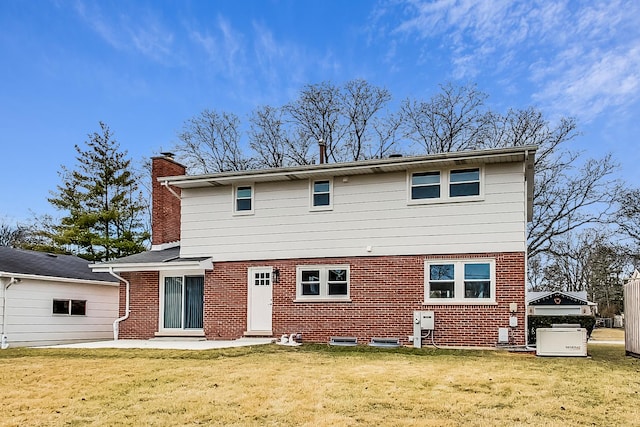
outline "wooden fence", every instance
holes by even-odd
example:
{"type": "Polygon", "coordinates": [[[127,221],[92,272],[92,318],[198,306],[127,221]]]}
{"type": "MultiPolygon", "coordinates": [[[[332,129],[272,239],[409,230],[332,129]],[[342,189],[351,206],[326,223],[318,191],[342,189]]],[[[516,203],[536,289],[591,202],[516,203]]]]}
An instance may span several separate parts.
{"type": "Polygon", "coordinates": [[[640,273],[637,269],[630,280],[624,287],[624,300],[625,332],[625,346],[626,354],[635,357],[640,357],[640,273]]]}

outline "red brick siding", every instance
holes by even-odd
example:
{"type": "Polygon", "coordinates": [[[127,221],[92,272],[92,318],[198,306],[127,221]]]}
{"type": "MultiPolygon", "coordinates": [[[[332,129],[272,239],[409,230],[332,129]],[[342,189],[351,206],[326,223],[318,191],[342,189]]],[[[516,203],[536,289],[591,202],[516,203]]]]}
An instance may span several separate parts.
{"type": "MultiPolygon", "coordinates": [[[[119,330],[119,338],[124,339],[147,339],[155,337],[154,333],[158,330],[159,314],[159,272],[137,272],[135,273],[123,273],[122,277],[130,281],[130,315],[128,319],[120,323],[119,330]]],[[[126,287],[124,283],[120,284],[120,316],[125,316],[125,297],[126,287]]]]}
{"type": "MultiPolygon", "coordinates": [[[[269,266],[280,269],[280,281],[273,284],[273,333],[276,338],[284,333],[301,333],[304,341],[327,342],[331,336],[357,336],[360,342],[366,343],[373,337],[398,337],[405,345],[413,331],[413,310],[433,310],[435,315],[434,342],[439,345],[462,346],[495,346],[498,338],[498,328],[509,326],[509,303],[518,303],[518,326],[510,329],[511,344],[524,345],[525,285],[525,253],[485,253],[477,254],[442,256],[402,256],[347,258],[282,260],[251,262],[227,262],[215,263],[214,270],[205,275],[204,315],[205,334],[208,339],[236,339],[246,331],[247,319],[247,271],[250,266],[269,266]],[[424,262],[428,259],[460,259],[481,257],[494,258],[496,263],[496,305],[424,305],[424,262]],[[350,264],[350,302],[294,302],[296,294],[296,266],[315,264],[350,264]]],[[[139,299],[146,302],[136,301],[129,320],[121,328],[126,337],[143,338],[152,337],[158,326],[158,274],[140,273],[138,277],[132,276],[132,290],[137,286],[135,297],[132,291],[132,301],[139,299]]]]}
{"type": "MultiPolygon", "coordinates": [[[[180,229],[181,207],[180,200],[175,196],[164,186],[156,179],[162,177],[184,175],[186,171],[185,167],[176,162],[172,159],[167,157],[154,157],[152,160],[152,244],[155,245],[178,241],[180,240],[180,229]]],[[[182,193],[179,188],[171,187],[178,194],[182,193]]]]}

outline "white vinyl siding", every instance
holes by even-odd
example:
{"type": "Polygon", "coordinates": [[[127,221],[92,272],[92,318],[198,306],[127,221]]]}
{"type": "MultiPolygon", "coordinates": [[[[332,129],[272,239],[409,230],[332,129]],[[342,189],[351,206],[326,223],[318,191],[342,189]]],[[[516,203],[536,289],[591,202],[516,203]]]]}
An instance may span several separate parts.
{"type": "Polygon", "coordinates": [[[407,172],[353,176],[333,179],[333,210],[317,215],[309,211],[309,180],[254,183],[254,203],[259,206],[254,215],[246,217],[235,217],[229,213],[229,187],[213,187],[182,190],[182,209],[181,256],[212,256],[214,262],[231,260],[348,256],[470,253],[479,252],[523,252],[525,248],[526,203],[523,165],[519,163],[484,165],[482,175],[484,182],[482,200],[459,197],[454,203],[418,204],[407,204],[408,195],[407,172]]]}
{"type": "Polygon", "coordinates": [[[92,341],[113,339],[113,322],[118,316],[119,286],[55,282],[30,279],[22,279],[19,283],[13,284],[7,291],[7,329],[6,333],[10,346],[20,346],[47,345],[85,341],[92,341]],[[52,304],[54,300],[67,300],[86,301],[86,315],[75,315],[53,314],[52,304]]]}

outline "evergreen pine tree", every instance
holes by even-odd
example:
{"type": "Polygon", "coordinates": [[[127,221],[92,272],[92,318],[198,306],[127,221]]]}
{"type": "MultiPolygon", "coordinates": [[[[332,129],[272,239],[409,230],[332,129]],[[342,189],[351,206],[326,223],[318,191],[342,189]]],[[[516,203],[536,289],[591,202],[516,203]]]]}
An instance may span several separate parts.
{"type": "Polygon", "coordinates": [[[119,152],[119,145],[106,124],[100,122],[101,133],[96,132],[89,134],[85,149],[75,144],[77,167],[74,171],[63,166],[60,174],[62,181],[48,201],[59,210],[67,213],[60,222],[49,229],[51,239],[57,245],[69,248],[79,256],[91,261],[104,261],[145,251],[144,241],[149,238],[149,234],[144,228],[143,216],[146,206],[131,169],[131,160],[127,158],[127,151],[119,152]]]}

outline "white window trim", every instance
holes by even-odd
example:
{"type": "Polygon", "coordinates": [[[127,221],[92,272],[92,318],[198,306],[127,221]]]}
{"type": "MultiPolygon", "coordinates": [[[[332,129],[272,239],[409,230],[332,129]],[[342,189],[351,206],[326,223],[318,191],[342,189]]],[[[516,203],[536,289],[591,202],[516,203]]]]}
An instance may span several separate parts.
{"type": "Polygon", "coordinates": [[[472,198],[484,198],[484,193],[483,188],[484,176],[483,172],[484,168],[479,167],[456,168],[448,170],[447,176],[448,184],[446,191],[448,196],[451,200],[461,199],[468,200],[472,198]],[[452,172],[466,170],[472,170],[477,168],[479,171],[479,195],[461,196],[456,196],[454,197],[450,196],[450,188],[452,184],[460,184],[474,182],[476,181],[467,181],[452,183],[450,177],[452,172]]]}
{"type": "Polygon", "coordinates": [[[255,188],[254,184],[234,184],[232,187],[232,211],[234,216],[253,215],[255,210],[255,188]],[[251,210],[240,210],[242,211],[237,210],[237,191],[239,187],[251,187],[251,210]]]}
{"type": "Polygon", "coordinates": [[[430,259],[425,261],[424,270],[424,305],[492,305],[496,304],[496,275],[495,258],[456,259],[430,259]],[[491,294],[490,298],[464,298],[464,264],[486,264],[488,263],[490,267],[490,290],[491,294]],[[436,264],[454,264],[454,298],[429,298],[429,266],[436,264]]]}
{"type": "Polygon", "coordinates": [[[322,178],[318,179],[311,179],[309,182],[309,211],[328,211],[333,210],[333,188],[334,190],[333,178],[322,178]],[[321,181],[329,181],[329,205],[323,206],[314,206],[314,184],[321,181]]]}
{"type": "Polygon", "coordinates": [[[299,265],[296,269],[296,298],[294,302],[350,302],[350,292],[351,288],[350,279],[350,265],[299,265]],[[338,269],[346,270],[347,294],[345,295],[328,295],[328,270],[338,269]],[[301,284],[302,274],[303,270],[319,270],[320,274],[320,295],[316,296],[302,295],[302,288],[301,284]]]}
{"type": "MultiPolygon", "coordinates": [[[[165,277],[182,277],[182,286],[184,292],[185,280],[185,276],[203,276],[206,280],[205,270],[176,270],[172,271],[161,272],[159,276],[159,283],[158,290],[159,294],[158,315],[158,330],[160,333],[170,331],[180,332],[182,334],[199,333],[205,330],[203,329],[164,328],[164,293],[165,277]]],[[[184,297],[181,304],[181,313],[184,309],[184,297]]]]}
{"type": "Polygon", "coordinates": [[[87,317],[87,310],[88,300],[84,299],[76,298],[52,298],[52,316],[56,316],[79,317],[87,317]],[[69,304],[69,308],[67,313],[57,313],[53,312],[53,303],[56,301],[67,301],[69,304]],[[74,301],[83,301],[85,304],[85,314],[72,314],[72,306],[74,301]]]}
{"type": "Polygon", "coordinates": [[[485,178],[484,167],[480,165],[476,166],[472,166],[465,167],[457,167],[448,169],[434,170],[411,170],[407,171],[406,180],[407,204],[412,205],[438,204],[447,203],[469,202],[476,201],[483,201],[485,197],[484,189],[485,187],[485,178]],[[479,176],[480,180],[479,191],[479,195],[465,196],[450,197],[450,175],[452,171],[464,170],[467,169],[479,169],[479,176]],[[426,172],[440,172],[440,197],[428,199],[411,199],[412,189],[412,178],[413,174],[426,172]]]}

